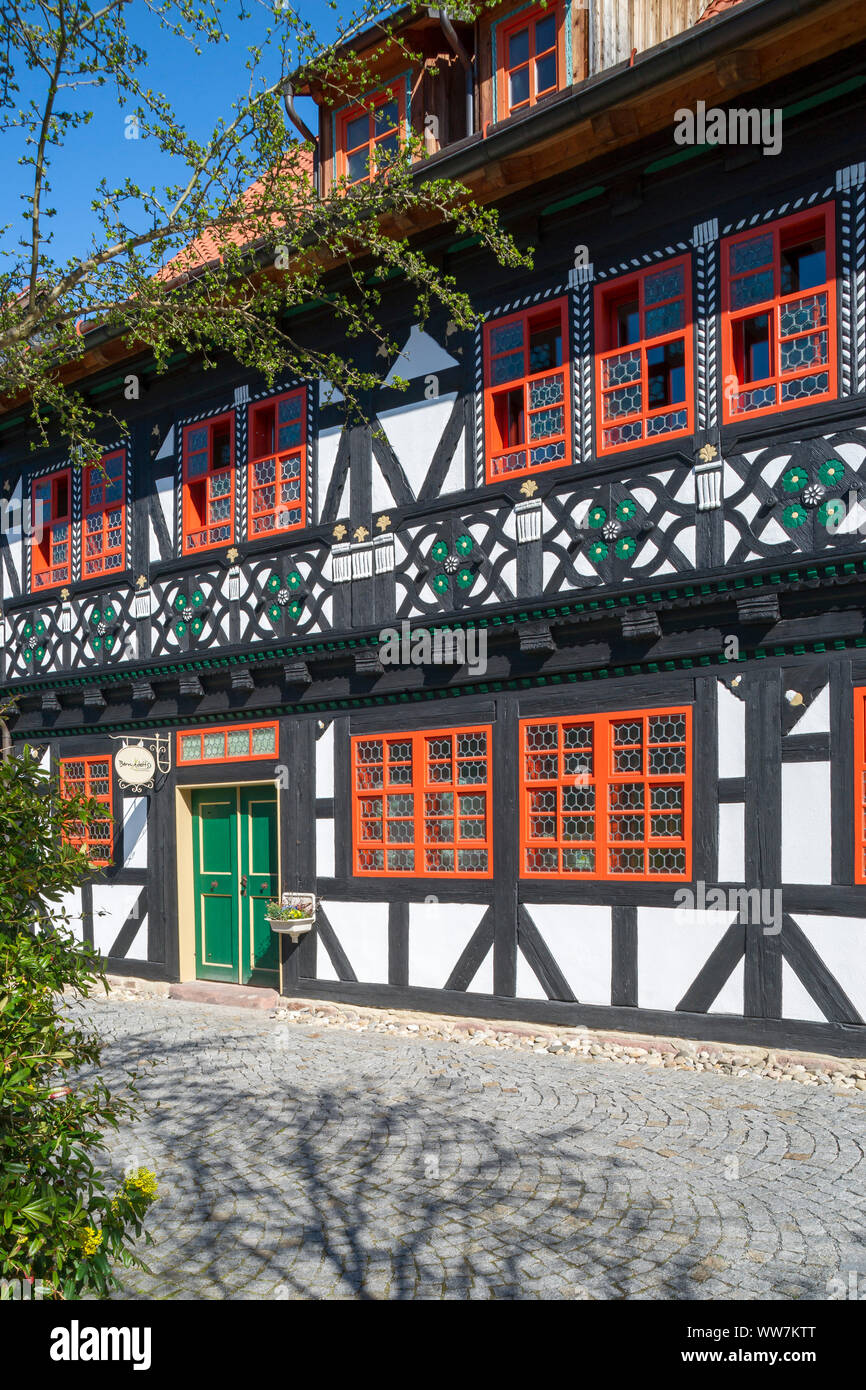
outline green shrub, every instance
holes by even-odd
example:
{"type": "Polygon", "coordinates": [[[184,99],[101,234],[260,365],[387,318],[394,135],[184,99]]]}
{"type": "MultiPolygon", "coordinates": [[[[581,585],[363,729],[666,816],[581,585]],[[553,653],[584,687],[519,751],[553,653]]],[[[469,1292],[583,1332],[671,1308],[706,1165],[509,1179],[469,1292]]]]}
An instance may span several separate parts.
{"type": "Polygon", "coordinates": [[[98,1036],[76,1012],[75,1002],[106,981],[100,959],[92,947],[75,939],[61,899],[94,871],[85,856],[62,838],[105,812],[96,802],[64,797],[28,750],[0,763],[0,1280],[33,1279],[48,1297],[74,1298],[86,1293],[106,1296],[118,1283],[113,1266],[139,1264],[131,1243],[143,1233],[143,1218],[156,1193],[155,1177],[143,1169],[126,1178],[120,1189],[109,1192],[97,1163],[107,1128],[135,1115],[135,1075],[131,1072],[125,1095],[114,1095],[98,1075],[102,1049],[98,1036]]]}

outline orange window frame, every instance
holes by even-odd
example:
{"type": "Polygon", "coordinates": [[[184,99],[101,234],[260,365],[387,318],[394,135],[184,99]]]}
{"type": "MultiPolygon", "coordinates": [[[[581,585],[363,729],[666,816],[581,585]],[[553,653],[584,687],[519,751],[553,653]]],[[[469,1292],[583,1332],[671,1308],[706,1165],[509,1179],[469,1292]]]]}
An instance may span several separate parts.
{"type": "Polygon", "coordinates": [[[178,767],[206,764],[243,762],[278,758],[279,732],[277,722],[257,722],[257,723],[210,727],[178,731],[176,738],[176,762],[178,767]],[[268,732],[273,735],[272,747],[258,752],[253,748],[254,734],[268,732]],[[199,744],[198,756],[186,756],[184,741],[191,743],[197,739],[199,744]],[[207,738],[213,741],[222,740],[219,750],[205,752],[207,738]],[[238,746],[243,738],[247,739],[245,749],[238,746]],[[230,746],[233,739],[234,747],[230,746]]]}
{"type": "Polygon", "coordinates": [[[234,411],[216,417],[186,425],[183,432],[183,555],[229,546],[234,542],[235,444],[234,411]],[[228,434],[228,461],[215,461],[215,451],[228,434]]]}
{"type": "Polygon", "coordinates": [[[307,460],[306,441],[306,388],[302,387],[249,405],[248,524],[248,539],[255,539],[302,528],[306,518],[305,501],[307,460]],[[268,424],[267,417],[273,412],[273,420],[268,424]]]}
{"type": "Polygon", "coordinates": [[[486,481],[490,483],[570,465],[572,444],[571,365],[567,300],[559,299],[486,323],[483,336],[486,458],[486,481]],[[533,334],[543,335],[559,326],[562,362],[532,372],[531,343],[533,334]],[[519,417],[514,414],[520,392],[519,417]],[[509,378],[508,372],[519,369],[519,374],[509,378]],[[522,352],[522,363],[516,360],[522,352]]]}
{"type": "Polygon", "coordinates": [[[728,424],[836,398],[838,361],[835,224],[835,205],[831,202],[725,238],[722,243],[722,356],[724,380],[723,420],[728,424]],[[809,232],[825,241],[825,279],[822,284],[785,294],[781,294],[782,254],[786,246],[797,246],[797,237],[809,237],[809,232]],[[744,367],[744,348],[737,340],[740,325],[765,315],[769,318],[768,356],[772,371],[762,379],[740,380],[744,367]],[[783,354],[789,345],[804,344],[809,353],[808,339],[817,340],[811,351],[820,351],[820,339],[826,339],[824,361],[816,360],[785,369],[783,354]],[[766,284],[768,274],[772,276],[772,293],[752,302],[736,306],[737,285],[757,276],[763,276],[766,284]],[[827,375],[827,389],[811,394],[784,398],[785,388],[805,378],[827,375]],[[737,251],[753,243],[753,265],[746,264],[746,252],[738,264],[737,251]],[[805,302],[795,311],[797,301],[820,301],[811,307],[812,323],[803,326],[811,310],[805,302]],[[759,403],[752,408],[740,405],[744,397],[755,395],[759,403]],[[820,305],[821,296],[827,296],[823,314],[820,305]]]}
{"type": "Polygon", "coordinates": [[[692,712],[688,705],[549,718],[542,716],[520,720],[520,877],[570,881],[688,881],[691,876],[692,842],[692,712]],[[662,865],[662,855],[673,852],[679,861],[674,867],[662,865]],[[666,761],[675,766],[667,770],[649,771],[666,761]],[[658,872],[650,866],[655,855],[658,872]]]}
{"type": "Polygon", "coordinates": [[[854,689],[854,825],[855,847],[854,881],[859,884],[866,884],[866,687],[859,687],[854,689]]]}
{"type": "Polygon", "coordinates": [[[595,309],[599,346],[596,355],[597,450],[600,456],[692,435],[694,428],[694,372],[691,258],[686,254],[630,273],[595,288],[595,309]],[[650,407],[650,354],[682,340],[683,348],[684,400],[650,407]],[[618,310],[637,299],[639,320],[638,337],[630,343],[615,343],[618,310]],[[682,301],[682,323],[665,331],[653,332],[654,317],[682,301]],[[639,385],[641,393],[637,407],[606,418],[607,402],[624,402],[622,394],[639,385]],[[681,271],[681,290],[669,294],[663,281],[681,271]],[[670,428],[663,428],[666,418],[683,417],[670,428]],[[625,439],[615,437],[636,427],[640,431],[625,439]],[[634,358],[640,373],[634,376],[634,358]],[[652,299],[647,299],[650,286],[652,299]]]}
{"type": "Polygon", "coordinates": [[[83,480],[83,525],[81,571],[84,580],[122,571],[125,567],[126,515],[125,451],[121,449],[109,452],[98,462],[85,469],[83,480]]]}
{"type": "Polygon", "coordinates": [[[85,851],[92,864],[104,866],[111,863],[114,855],[112,764],[110,756],[88,756],[60,760],[60,780],[61,796],[77,795],[97,801],[108,808],[109,817],[87,823],[79,822],[81,834],[64,833],[64,840],[73,847],[85,851]],[[80,774],[75,775],[73,769],[80,769],[80,774]]]}
{"type": "Polygon", "coordinates": [[[498,119],[503,120],[516,113],[527,110],[565,85],[566,61],[565,26],[565,5],[560,3],[537,8],[501,22],[497,27],[497,73],[498,95],[497,107],[498,119]],[[555,56],[556,71],[554,84],[538,92],[536,61],[551,53],[555,56]],[[511,77],[522,67],[528,68],[528,97],[516,102],[511,102],[511,77]],[[555,31],[553,44],[539,52],[537,48],[537,22],[553,17],[555,31]],[[525,28],[528,32],[527,57],[509,64],[511,40],[525,28]]]}
{"type": "Polygon", "coordinates": [[[31,591],[45,591],[71,582],[72,570],[72,480],[71,469],[67,468],[32,480],[31,492],[32,518],[34,533],[30,540],[31,576],[31,591]],[[47,500],[48,514],[44,511],[47,500]]]}
{"type": "Polygon", "coordinates": [[[397,102],[397,129],[398,145],[403,138],[407,122],[405,80],[399,78],[379,91],[371,94],[338,114],[336,119],[337,141],[336,157],[338,177],[346,179],[350,186],[371,182],[378,173],[375,156],[376,148],[393,135],[395,127],[389,126],[377,134],[375,127],[376,113],[391,102],[397,102]],[[349,125],[365,116],[369,119],[367,139],[349,148],[349,125]],[[368,152],[366,173],[355,179],[349,179],[350,158],[365,150],[368,152]]]}
{"type": "Polygon", "coordinates": [[[481,879],[492,878],[491,725],[357,736],[352,737],[352,858],[354,875],[365,877],[481,879]],[[466,867],[477,855],[481,868],[466,867]],[[468,739],[482,746],[473,752],[468,739]],[[483,762],[483,780],[477,775],[483,762]]]}

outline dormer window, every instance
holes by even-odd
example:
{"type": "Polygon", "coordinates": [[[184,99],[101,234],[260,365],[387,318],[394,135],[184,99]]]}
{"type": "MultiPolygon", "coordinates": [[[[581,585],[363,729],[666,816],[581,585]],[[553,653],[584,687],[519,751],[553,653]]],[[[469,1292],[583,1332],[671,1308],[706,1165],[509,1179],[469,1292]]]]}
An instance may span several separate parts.
{"type": "Polygon", "coordinates": [[[395,83],[338,115],[338,173],[352,185],[369,182],[393,163],[399,152],[401,135],[405,126],[406,114],[405,90],[402,83],[395,83]]]}
{"type": "Polygon", "coordinates": [[[565,63],[564,44],[564,6],[559,4],[522,11],[512,19],[502,22],[497,37],[499,52],[499,120],[530,108],[564,84],[565,63]]]}

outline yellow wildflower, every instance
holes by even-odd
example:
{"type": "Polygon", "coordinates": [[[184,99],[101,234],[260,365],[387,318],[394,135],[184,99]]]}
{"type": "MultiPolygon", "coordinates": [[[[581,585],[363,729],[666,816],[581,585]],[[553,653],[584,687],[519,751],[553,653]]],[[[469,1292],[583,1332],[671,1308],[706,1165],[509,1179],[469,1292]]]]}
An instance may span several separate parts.
{"type": "Polygon", "coordinates": [[[84,1228],[84,1236],[83,1249],[84,1257],[88,1258],[94,1255],[98,1250],[102,1243],[103,1237],[103,1233],[93,1227],[89,1226],[84,1228]]]}
{"type": "Polygon", "coordinates": [[[138,1190],[151,1201],[155,1199],[158,1191],[156,1175],[144,1167],[138,1169],[126,1178],[124,1185],[127,1192],[138,1190]]]}

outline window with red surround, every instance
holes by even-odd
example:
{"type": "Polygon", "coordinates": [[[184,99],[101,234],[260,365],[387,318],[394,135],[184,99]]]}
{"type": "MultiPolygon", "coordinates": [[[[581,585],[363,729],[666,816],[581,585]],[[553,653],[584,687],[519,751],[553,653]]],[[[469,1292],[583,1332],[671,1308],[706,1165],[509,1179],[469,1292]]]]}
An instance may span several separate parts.
{"type": "Polygon", "coordinates": [[[356,875],[428,877],[491,877],[492,871],[490,784],[489,762],[491,729],[487,727],[353,738],[353,862],[356,875]]]}
{"type": "Polygon", "coordinates": [[[231,543],[234,535],[234,419],[232,412],[213,419],[192,424],[183,429],[183,553],[188,554],[231,543]]]}
{"type": "Polygon", "coordinates": [[[278,749],[278,727],[276,723],[246,724],[177,732],[177,765],[183,765],[245,761],[263,758],[276,758],[278,749]]]}
{"type": "Polygon", "coordinates": [[[113,857],[113,815],[111,758],[89,756],[76,759],[61,759],[60,764],[60,779],[61,795],[65,797],[77,796],[94,800],[107,808],[107,818],[92,819],[89,823],[73,822],[66,828],[65,837],[68,843],[86,853],[92,864],[103,865],[110,863],[113,857]]]}
{"type": "Polygon", "coordinates": [[[84,472],[83,487],[84,495],[83,512],[84,520],[82,570],[82,578],[92,578],[124,569],[125,527],[125,455],[123,449],[104,455],[100,462],[89,466],[84,472]]]}
{"type": "Polygon", "coordinates": [[[520,855],[522,876],[556,878],[682,880],[691,876],[691,711],[688,707],[521,721],[520,855]]]}
{"type": "Polygon", "coordinates": [[[35,479],[32,486],[32,514],[34,533],[31,542],[31,590],[36,592],[71,582],[71,474],[69,468],[53,474],[35,479]]]}
{"type": "Polygon", "coordinates": [[[485,401],[487,468],[487,481],[564,466],[571,461],[571,423],[567,311],[565,299],[490,322],[484,328],[485,401]]]}
{"type": "Polygon", "coordinates": [[[599,451],[603,454],[690,434],[693,430],[693,370],[691,268],[689,257],[685,256],[617,279],[596,289],[596,315],[599,350],[596,361],[599,451]]]}
{"type": "Polygon", "coordinates": [[[399,155],[401,136],[406,120],[405,83],[400,81],[372,95],[337,116],[337,162],[338,176],[346,178],[349,184],[368,182],[387,169],[399,155]]]}
{"type": "Polygon", "coordinates": [[[564,7],[559,4],[522,12],[512,20],[503,22],[497,33],[497,46],[500,57],[499,82],[499,119],[528,109],[544,97],[556,91],[562,85],[565,68],[564,7]]]}
{"type": "Polygon", "coordinates": [[[249,535],[250,539],[302,527],[305,520],[306,429],[305,388],[301,388],[249,406],[250,455],[248,484],[249,502],[249,535]]]}
{"type": "Polygon", "coordinates": [[[855,861],[854,876],[855,882],[862,884],[866,883],[866,686],[854,690],[854,735],[854,814],[855,836],[855,861]]]}
{"type": "Polygon", "coordinates": [[[828,204],[728,238],[722,241],[724,421],[776,412],[837,396],[835,237],[833,204],[828,204]]]}

